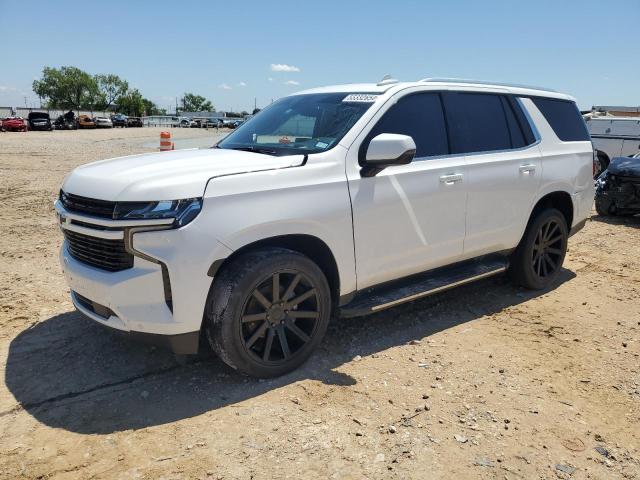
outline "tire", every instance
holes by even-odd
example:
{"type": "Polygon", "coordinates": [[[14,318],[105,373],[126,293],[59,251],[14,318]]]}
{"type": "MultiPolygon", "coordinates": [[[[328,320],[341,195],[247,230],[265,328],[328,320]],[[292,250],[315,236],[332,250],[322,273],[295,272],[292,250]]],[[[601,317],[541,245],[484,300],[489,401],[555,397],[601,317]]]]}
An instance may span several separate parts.
{"type": "Polygon", "coordinates": [[[611,216],[615,214],[612,208],[612,204],[611,200],[605,197],[600,196],[596,196],[595,201],[595,207],[598,214],[602,216],[611,216]]]}
{"type": "Polygon", "coordinates": [[[520,243],[511,257],[509,271],[511,277],[516,284],[527,288],[536,290],[543,289],[551,285],[557,277],[561,269],[566,253],[568,237],[568,229],[565,218],[561,212],[554,208],[547,208],[537,213],[531,220],[520,243]]]}
{"type": "Polygon", "coordinates": [[[264,248],[243,254],[235,259],[218,274],[209,293],[205,310],[205,331],[211,347],[223,361],[231,367],[251,376],[262,378],[276,377],[292,371],[306,361],[321,341],[327,329],[332,305],[329,286],[325,276],[318,266],[307,257],[297,252],[280,248],[264,248]]]}

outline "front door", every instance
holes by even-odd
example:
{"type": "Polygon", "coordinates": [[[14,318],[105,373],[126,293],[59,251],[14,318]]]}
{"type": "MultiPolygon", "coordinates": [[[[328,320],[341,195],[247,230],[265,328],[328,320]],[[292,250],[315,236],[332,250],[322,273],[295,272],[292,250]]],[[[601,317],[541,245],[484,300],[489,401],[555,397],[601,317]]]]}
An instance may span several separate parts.
{"type": "Polygon", "coordinates": [[[450,155],[440,93],[425,93],[405,94],[379,120],[361,143],[357,142],[350,148],[347,157],[347,174],[352,204],[357,280],[360,289],[458,261],[462,254],[465,231],[466,184],[465,155],[450,155]],[[357,158],[364,153],[371,138],[382,133],[397,133],[411,136],[416,144],[416,156],[411,164],[389,167],[372,177],[361,177],[357,158]]]}

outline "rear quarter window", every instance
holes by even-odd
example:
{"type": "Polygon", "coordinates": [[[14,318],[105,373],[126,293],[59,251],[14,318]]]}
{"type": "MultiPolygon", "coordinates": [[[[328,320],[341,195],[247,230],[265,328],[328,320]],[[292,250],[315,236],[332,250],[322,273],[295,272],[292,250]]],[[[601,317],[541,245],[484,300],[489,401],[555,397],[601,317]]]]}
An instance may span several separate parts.
{"type": "Polygon", "coordinates": [[[533,102],[543,115],[561,141],[590,141],[590,136],[585,123],[575,103],[570,101],[544,98],[532,98],[533,102]]]}

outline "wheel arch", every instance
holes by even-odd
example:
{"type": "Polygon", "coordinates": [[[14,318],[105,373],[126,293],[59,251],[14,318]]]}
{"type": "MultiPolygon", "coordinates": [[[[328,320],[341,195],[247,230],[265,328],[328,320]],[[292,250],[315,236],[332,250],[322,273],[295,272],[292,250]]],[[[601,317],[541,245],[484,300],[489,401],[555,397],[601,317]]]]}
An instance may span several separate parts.
{"type": "Polygon", "coordinates": [[[340,295],[340,277],[337,263],[334,255],[329,246],[321,239],[315,236],[307,234],[286,234],[264,238],[251,242],[235,250],[232,254],[225,258],[215,261],[209,268],[207,274],[214,278],[213,282],[215,283],[215,278],[217,273],[236,258],[246,252],[266,247],[276,247],[283,248],[298,252],[310,258],[322,271],[327,279],[331,293],[332,302],[337,305],[340,295]]]}
{"type": "Polygon", "coordinates": [[[568,230],[570,230],[572,226],[574,215],[574,206],[572,196],[567,191],[561,190],[556,190],[545,195],[539,199],[533,207],[527,223],[527,228],[539,212],[546,208],[556,208],[562,213],[566,221],[568,230]]]}

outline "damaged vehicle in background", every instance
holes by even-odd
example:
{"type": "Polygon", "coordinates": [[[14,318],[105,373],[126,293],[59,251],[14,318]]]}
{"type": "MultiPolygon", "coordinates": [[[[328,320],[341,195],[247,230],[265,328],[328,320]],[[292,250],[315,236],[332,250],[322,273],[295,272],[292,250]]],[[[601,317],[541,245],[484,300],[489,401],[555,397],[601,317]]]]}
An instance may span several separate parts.
{"type": "Polygon", "coordinates": [[[618,157],[613,159],[606,170],[602,173],[596,181],[595,205],[597,213],[602,216],[623,215],[634,215],[640,213],[640,153],[630,157],[618,157]]]}
{"type": "Polygon", "coordinates": [[[113,128],[113,125],[112,120],[106,117],[97,117],[93,119],[95,124],[96,128],[113,128]]]}
{"type": "Polygon", "coordinates": [[[130,128],[134,128],[143,127],[143,123],[141,118],[139,117],[128,117],[127,120],[126,126],[130,128]]]}
{"type": "Polygon", "coordinates": [[[19,117],[8,117],[2,120],[2,128],[6,131],[10,131],[27,132],[28,130],[27,122],[23,118],[19,117]]]}
{"type": "Polygon", "coordinates": [[[78,128],[78,126],[75,115],[74,111],[69,111],[63,115],[58,116],[54,123],[54,128],[58,130],[74,130],[78,128]]]}
{"type": "Polygon", "coordinates": [[[37,130],[52,131],[53,129],[49,114],[45,112],[30,112],[28,115],[28,124],[30,130],[37,130]]]}

